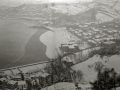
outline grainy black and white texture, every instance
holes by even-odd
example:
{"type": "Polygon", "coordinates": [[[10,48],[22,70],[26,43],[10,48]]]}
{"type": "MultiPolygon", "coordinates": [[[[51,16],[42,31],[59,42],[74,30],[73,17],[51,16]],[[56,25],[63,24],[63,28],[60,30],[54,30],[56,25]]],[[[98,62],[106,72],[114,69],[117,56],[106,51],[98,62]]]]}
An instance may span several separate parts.
{"type": "Polygon", "coordinates": [[[0,90],[47,90],[114,90],[112,89],[119,90],[120,84],[120,0],[0,0],[0,90]]]}

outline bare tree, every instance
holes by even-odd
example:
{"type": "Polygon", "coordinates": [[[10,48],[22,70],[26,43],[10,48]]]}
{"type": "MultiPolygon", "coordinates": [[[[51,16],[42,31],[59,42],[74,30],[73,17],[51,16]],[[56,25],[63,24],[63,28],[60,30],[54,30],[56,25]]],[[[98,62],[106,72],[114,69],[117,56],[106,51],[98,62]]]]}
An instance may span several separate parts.
{"type": "Polygon", "coordinates": [[[99,61],[95,63],[95,68],[94,68],[96,72],[97,70],[97,72],[101,70],[101,68],[105,65],[101,64],[103,63],[99,61]]]}
{"type": "Polygon", "coordinates": [[[78,70],[76,74],[78,81],[80,82],[83,77],[83,72],[80,70],[78,70]]]}

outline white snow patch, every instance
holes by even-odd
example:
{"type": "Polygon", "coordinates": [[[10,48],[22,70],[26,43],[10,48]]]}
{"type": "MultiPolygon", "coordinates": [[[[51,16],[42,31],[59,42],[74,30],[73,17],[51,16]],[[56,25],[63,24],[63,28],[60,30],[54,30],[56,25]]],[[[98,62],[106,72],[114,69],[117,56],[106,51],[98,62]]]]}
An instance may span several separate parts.
{"type": "Polygon", "coordinates": [[[52,32],[53,31],[48,31],[46,32],[39,37],[41,38],[39,38],[41,42],[47,46],[46,53],[47,57],[51,59],[56,58],[58,54],[59,52],[60,54],[59,47],[61,47],[61,43],[62,44],[68,43],[70,39],[70,34],[69,36],[66,32],[62,31],[58,31],[52,32]]]}
{"type": "Polygon", "coordinates": [[[109,57],[103,57],[103,59],[99,58],[101,57],[96,55],[95,56],[89,59],[88,60],[78,64],[72,67],[74,70],[81,70],[83,72],[84,76],[83,77],[85,81],[86,82],[90,82],[92,79],[92,81],[96,80],[97,74],[98,73],[94,70],[95,62],[98,62],[99,61],[103,63],[103,65],[105,65],[110,68],[114,68],[117,73],[120,74],[120,56],[119,55],[115,55],[108,58],[109,57]],[[92,68],[89,68],[88,65],[92,66],[92,68]]]}
{"type": "Polygon", "coordinates": [[[98,13],[96,16],[96,18],[100,23],[105,22],[112,21],[113,19],[113,18],[109,16],[102,13],[98,13]]]}
{"type": "Polygon", "coordinates": [[[55,40],[54,32],[50,31],[48,31],[46,32],[39,37],[41,38],[39,38],[42,43],[46,45],[47,49],[46,48],[46,53],[47,57],[51,59],[55,57],[56,57],[55,46],[55,42],[54,38],[55,40]]]}

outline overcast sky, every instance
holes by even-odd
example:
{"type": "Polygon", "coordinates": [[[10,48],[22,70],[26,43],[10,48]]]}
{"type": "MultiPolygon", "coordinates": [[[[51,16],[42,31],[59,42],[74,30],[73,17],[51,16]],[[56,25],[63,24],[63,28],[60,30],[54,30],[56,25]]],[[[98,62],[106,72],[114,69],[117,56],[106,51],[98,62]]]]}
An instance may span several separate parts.
{"type": "Polygon", "coordinates": [[[81,2],[79,1],[84,2],[89,2],[93,0],[0,0],[0,5],[16,5],[26,3],[35,3],[48,2],[54,2],[58,3],[63,2],[71,3],[76,2],[81,2]]]}

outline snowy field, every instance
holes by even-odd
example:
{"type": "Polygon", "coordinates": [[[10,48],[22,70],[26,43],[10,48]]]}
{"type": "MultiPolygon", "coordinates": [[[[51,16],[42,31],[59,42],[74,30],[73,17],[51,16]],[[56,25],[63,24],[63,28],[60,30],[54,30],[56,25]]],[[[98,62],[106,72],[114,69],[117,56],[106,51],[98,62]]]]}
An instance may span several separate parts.
{"type": "Polygon", "coordinates": [[[88,8],[86,7],[81,5],[78,7],[77,7],[73,5],[68,5],[66,6],[61,5],[54,7],[50,7],[54,10],[57,10],[55,11],[63,14],[75,15],[81,12],[82,12],[88,8]]]}
{"type": "MultiPolygon", "coordinates": [[[[51,86],[44,88],[40,89],[43,90],[75,90],[76,88],[74,83],[62,82],[58,82],[60,83],[57,83],[51,86]]],[[[87,85],[79,84],[79,87],[83,88],[81,89],[83,90],[87,90],[88,87],[91,87],[91,85],[87,85]]]]}
{"type": "Polygon", "coordinates": [[[97,13],[96,18],[99,22],[99,23],[108,22],[113,20],[113,18],[109,16],[102,13],[97,13]]]}
{"type": "Polygon", "coordinates": [[[40,36],[39,40],[47,46],[46,53],[47,57],[52,58],[50,59],[55,58],[57,58],[58,53],[60,53],[59,48],[60,46],[61,48],[61,44],[65,44],[69,42],[71,39],[70,35],[65,32],[62,30],[56,30],[55,32],[49,31],[46,32],[40,36]]]}
{"type": "Polygon", "coordinates": [[[96,55],[95,56],[89,59],[88,60],[78,64],[72,67],[74,70],[81,70],[82,71],[84,75],[83,78],[83,82],[88,83],[91,81],[97,80],[96,79],[98,73],[95,71],[94,67],[95,69],[95,63],[99,61],[103,63],[103,65],[104,65],[110,68],[114,68],[116,72],[120,74],[120,65],[119,67],[120,63],[120,56],[116,55],[112,56],[108,58],[109,57],[103,57],[103,59],[99,58],[101,57],[96,55]],[[89,67],[90,65],[91,67],[92,68],[89,67]]]}

